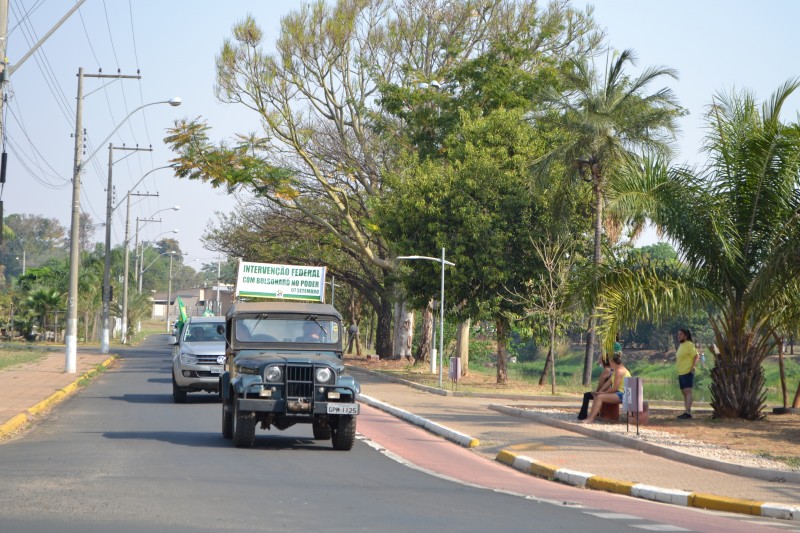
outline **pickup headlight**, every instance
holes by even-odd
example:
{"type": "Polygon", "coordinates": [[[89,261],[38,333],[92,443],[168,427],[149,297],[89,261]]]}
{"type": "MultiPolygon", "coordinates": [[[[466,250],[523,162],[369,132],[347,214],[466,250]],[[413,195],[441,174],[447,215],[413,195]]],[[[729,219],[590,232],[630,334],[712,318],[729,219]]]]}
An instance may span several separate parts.
{"type": "Polygon", "coordinates": [[[315,377],[317,383],[327,384],[333,382],[334,375],[330,368],[326,367],[321,367],[316,370],[315,377]]]}
{"type": "Polygon", "coordinates": [[[281,367],[277,366],[270,366],[266,368],[264,375],[264,380],[271,383],[280,382],[282,378],[282,371],[281,367]]]}
{"type": "Polygon", "coordinates": [[[192,365],[197,364],[197,358],[196,356],[191,354],[181,353],[180,356],[180,360],[182,364],[188,365],[192,365]]]}

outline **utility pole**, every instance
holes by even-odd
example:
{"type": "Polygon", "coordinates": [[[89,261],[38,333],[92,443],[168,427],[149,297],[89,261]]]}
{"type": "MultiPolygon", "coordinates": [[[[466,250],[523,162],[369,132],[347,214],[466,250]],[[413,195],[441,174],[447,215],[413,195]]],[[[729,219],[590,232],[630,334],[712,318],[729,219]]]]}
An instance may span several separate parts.
{"type": "Polygon", "coordinates": [[[80,188],[81,160],[83,145],[82,113],[83,105],[83,67],[78,70],[78,85],[76,111],[76,121],[74,159],[70,246],[69,284],[67,306],[67,329],[65,335],[66,354],[65,373],[77,373],[77,315],[78,285],[80,250],[79,240],[80,220],[80,188]]]}
{"type": "Polygon", "coordinates": [[[113,150],[140,151],[152,151],[152,148],[126,147],[114,147],[113,143],[109,143],[107,194],[105,237],[105,254],[102,296],[102,323],[100,352],[104,354],[109,353],[110,345],[110,304],[112,293],[110,278],[111,246],[111,226],[112,214],[114,210],[113,203],[113,190],[112,171],[114,162],[113,159],[113,150]]]}
{"type": "MultiPolygon", "coordinates": [[[[83,107],[83,78],[114,78],[121,79],[126,78],[141,79],[139,75],[134,76],[117,74],[108,75],[100,74],[84,74],[82,66],[78,73],[78,89],[76,109],[75,152],[74,160],[73,181],[72,210],[70,238],[70,267],[67,306],[67,330],[65,336],[66,351],[65,358],[65,371],[69,373],[77,373],[77,324],[78,320],[77,311],[80,249],[80,175],[84,166],[99,152],[100,146],[84,161],[82,161],[83,143],[82,111],[83,107]]],[[[100,145],[105,143],[133,113],[130,113],[100,145]]],[[[105,291],[105,283],[103,289],[105,291]]]]}
{"type": "MultiPolygon", "coordinates": [[[[131,193],[130,190],[127,194],[127,207],[124,243],[125,248],[124,253],[123,293],[122,306],[122,322],[121,341],[124,345],[127,341],[128,313],[129,260],[130,208],[130,200],[131,196],[149,197],[158,197],[158,194],[146,193],[131,193]]],[[[138,231],[137,238],[138,240],[138,231]]]]}

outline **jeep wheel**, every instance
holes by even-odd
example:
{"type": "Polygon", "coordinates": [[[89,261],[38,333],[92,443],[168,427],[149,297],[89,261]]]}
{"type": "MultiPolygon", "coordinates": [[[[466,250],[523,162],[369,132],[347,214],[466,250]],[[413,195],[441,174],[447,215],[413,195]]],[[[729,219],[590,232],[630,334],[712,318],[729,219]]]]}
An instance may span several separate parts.
{"type": "Polygon", "coordinates": [[[356,420],[354,416],[350,415],[339,415],[337,422],[333,424],[332,431],[332,442],[334,450],[340,450],[344,451],[351,450],[355,442],[356,424],[356,420]]]}
{"type": "Polygon", "coordinates": [[[252,448],[255,438],[255,416],[253,412],[240,412],[238,401],[234,398],[234,421],[233,442],[236,447],[241,448],[252,448]]]}
{"type": "Polygon", "coordinates": [[[175,380],[174,374],[173,372],[172,379],[172,394],[174,403],[186,403],[187,399],[187,392],[180,389],[175,380]]]}
{"type": "Polygon", "coordinates": [[[331,426],[329,424],[329,420],[319,418],[315,418],[312,424],[313,434],[315,440],[327,440],[332,438],[331,426]]]}
{"type": "Polygon", "coordinates": [[[236,398],[232,396],[229,400],[222,399],[222,436],[226,439],[231,439],[233,435],[233,407],[230,402],[236,398]]]}

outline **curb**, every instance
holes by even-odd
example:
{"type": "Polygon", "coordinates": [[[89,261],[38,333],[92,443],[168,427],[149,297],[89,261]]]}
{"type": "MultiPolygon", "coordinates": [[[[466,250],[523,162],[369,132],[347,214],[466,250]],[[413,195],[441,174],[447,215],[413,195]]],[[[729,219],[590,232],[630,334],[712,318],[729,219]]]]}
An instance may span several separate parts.
{"type": "Polygon", "coordinates": [[[736,475],[773,482],[787,482],[800,483],[800,472],[792,472],[752,467],[727,463],[711,459],[699,457],[620,435],[601,431],[596,431],[578,424],[567,422],[542,415],[523,409],[493,404],[489,404],[489,409],[503,414],[531,420],[554,427],[613,443],[653,455],[662,457],[701,468],[709,469],[729,474],[736,475]]]}
{"type": "Polygon", "coordinates": [[[63,388],[58,390],[43,400],[39,402],[25,411],[16,415],[6,422],[0,425],[0,440],[3,440],[15,433],[37,417],[46,412],[81,388],[81,382],[94,377],[100,372],[100,367],[107,368],[119,357],[117,355],[113,355],[94,368],[77,377],[77,379],[63,388]]]}
{"type": "Polygon", "coordinates": [[[769,503],[663,488],[600,477],[592,474],[563,469],[541,463],[535,459],[506,450],[501,450],[495,460],[524,473],[562,482],[566,484],[636,497],[653,501],[683,506],[787,520],[800,521],[800,508],[783,504],[769,503]]]}
{"type": "Polygon", "coordinates": [[[369,396],[363,394],[359,394],[357,399],[361,402],[390,414],[405,421],[409,422],[441,437],[467,448],[473,448],[480,445],[480,441],[470,436],[440,425],[404,410],[387,404],[369,396]]]}

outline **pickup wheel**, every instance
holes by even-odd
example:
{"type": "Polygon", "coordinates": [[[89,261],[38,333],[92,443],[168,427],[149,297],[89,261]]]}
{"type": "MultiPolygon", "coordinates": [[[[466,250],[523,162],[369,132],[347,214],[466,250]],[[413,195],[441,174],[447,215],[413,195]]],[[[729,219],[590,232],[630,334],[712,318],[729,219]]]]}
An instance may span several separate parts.
{"type": "Polygon", "coordinates": [[[233,442],[236,447],[241,448],[252,448],[255,438],[255,416],[253,412],[241,412],[238,406],[238,401],[234,398],[234,419],[233,442]]]}
{"type": "Polygon", "coordinates": [[[332,434],[331,427],[328,420],[317,418],[316,417],[312,423],[313,435],[315,440],[327,440],[332,438],[332,434]]]}
{"type": "Polygon", "coordinates": [[[234,427],[233,416],[233,407],[230,402],[236,398],[232,397],[227,400],[223,398],[222,403],[222,436],[226,439],[231,439],[233,436],[234,427]]]}
{"type": "Polygon", "coordinates": [[[175,380],[174,374],[173,370],[172,379],[172,394],[174,403],[186,403],[187,399],[187,392],[180,389],[175,380]]]}
{"type": "Polygon", "coordinates": [[[332,426],[332,444],[334,449],[345,451],[351,450],[355,442],[356,424],[356,420],[354,416],[350,415],[339,415],[337,420],[332,426]]]}

